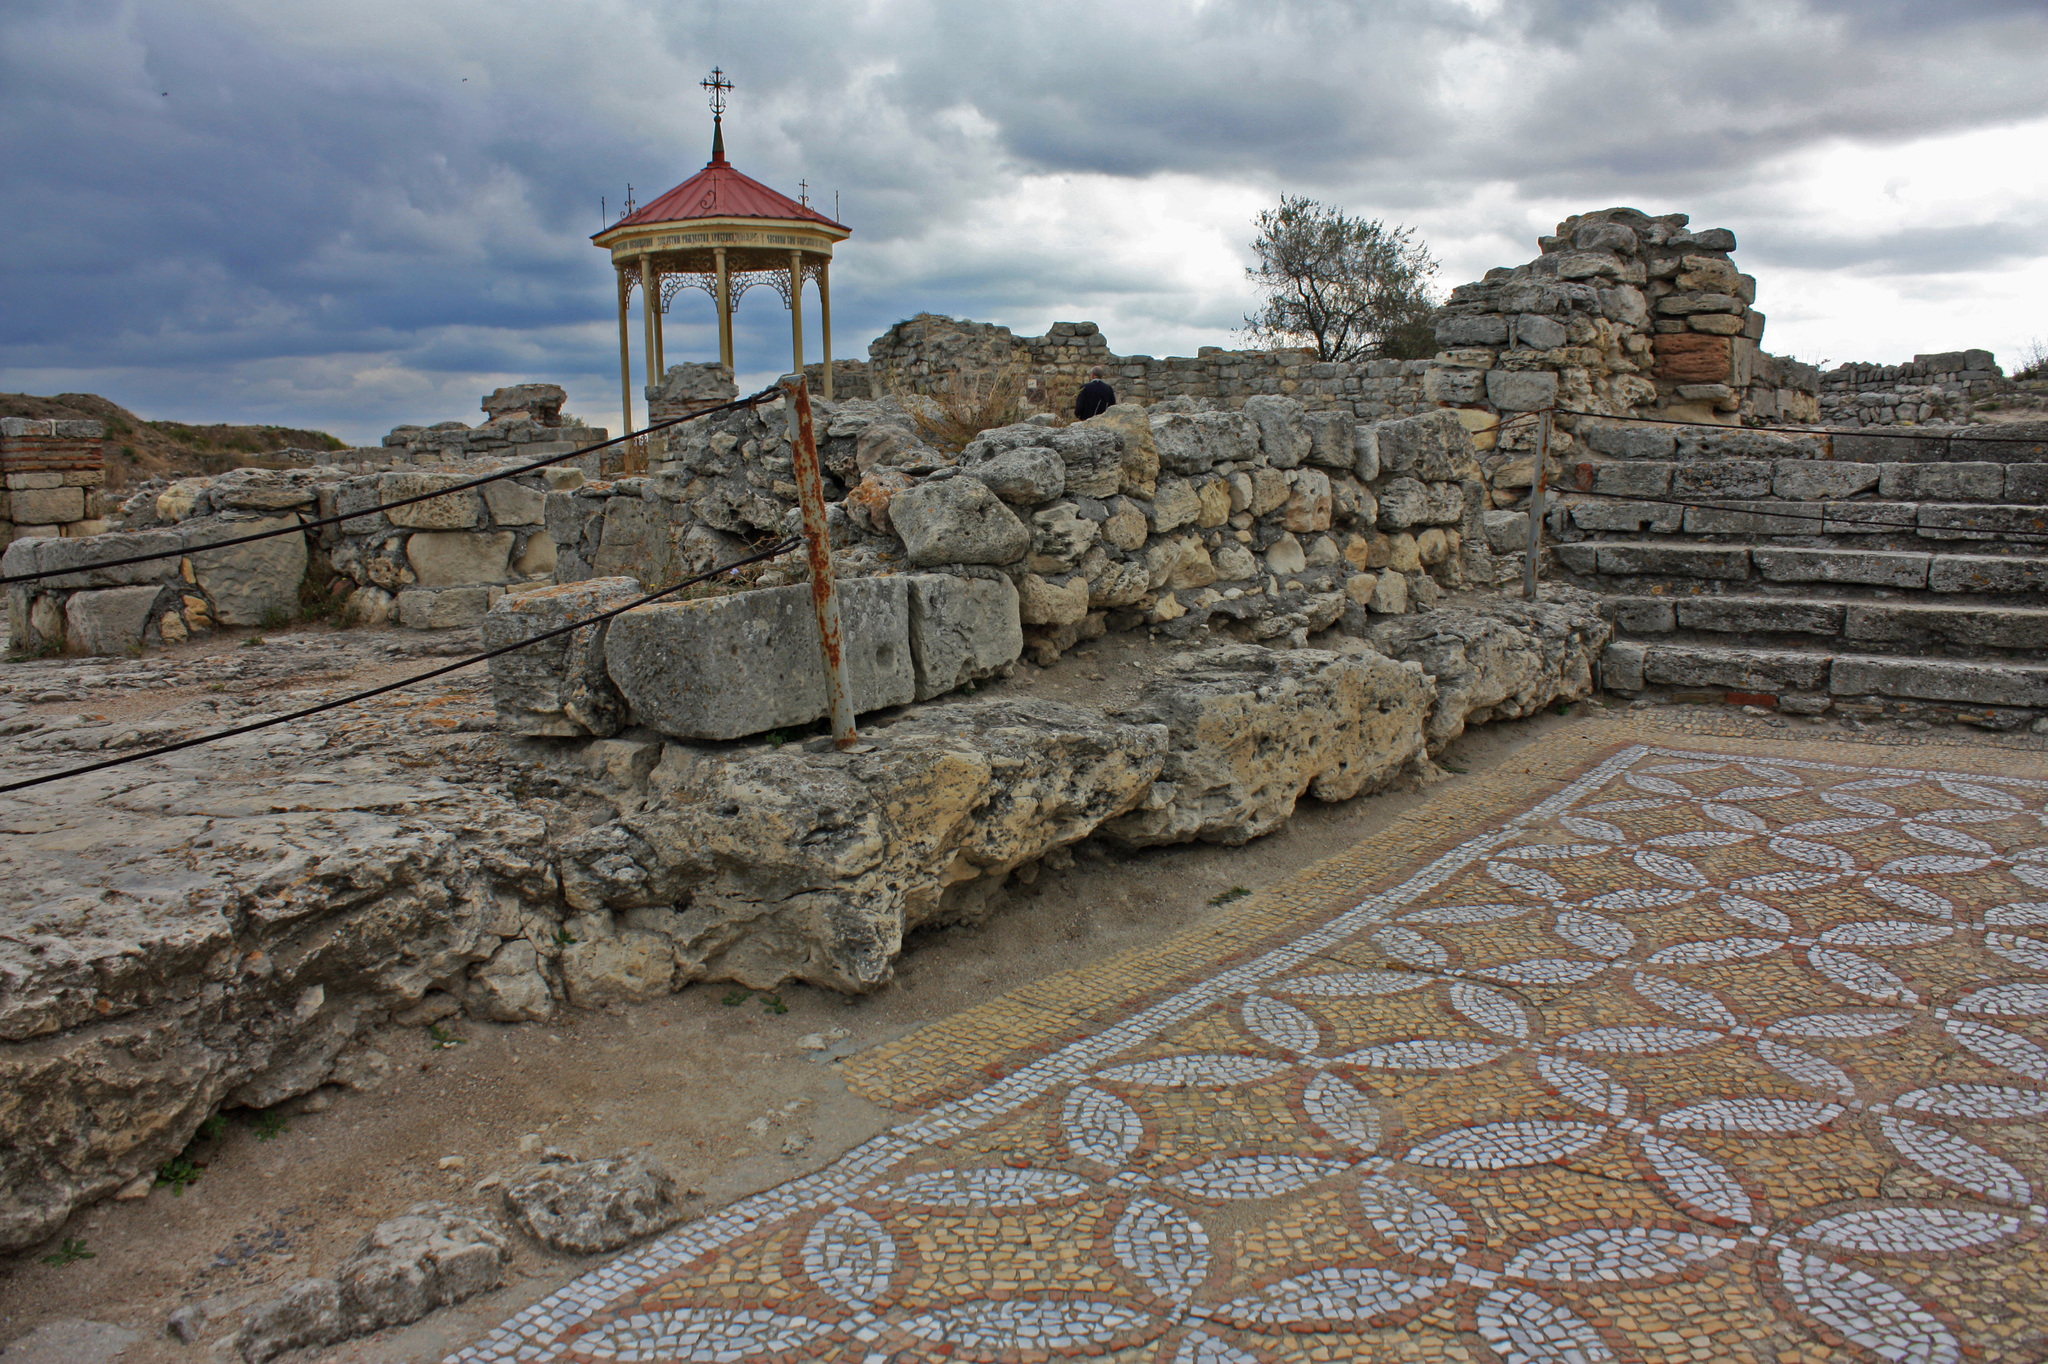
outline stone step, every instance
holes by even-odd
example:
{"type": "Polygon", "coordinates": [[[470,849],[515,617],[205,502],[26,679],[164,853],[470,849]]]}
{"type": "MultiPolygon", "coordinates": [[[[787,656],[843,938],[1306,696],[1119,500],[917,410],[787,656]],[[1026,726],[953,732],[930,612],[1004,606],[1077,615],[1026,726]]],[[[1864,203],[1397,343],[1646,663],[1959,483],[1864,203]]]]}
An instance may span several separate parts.
{"type": "Polygon", "coordinates": [[[2037,594],[2048,590],[2048,555],[1976,555],[1924,552],[1733,545],[1653,540],[1614,540],[1556,545],[1553,552],[1559,565],[1572,574],[1601,578],[1651,577],[1726,582],[1761,581],[1791,584],[1848,584],[1936,593],[2037,594]]]}
{"type": "Polygon", "coordinates": [[[1799,634],[1858,642],[1965,649],[2048,650],[2048,609],[2000,605],[1944,605],[1915,602],[1715,594],[1695,596],[1633,596],[1611,599],[1610,608],[1618,629],[1629,635],[1657,635],[1683,631],[1740,635],[1799,634]]]}
{"type": "Polygon", "coordinates": [[[2048,506],[1995,503],[1968,503],[1739,500],[1681,505],[1680,499],[1638,500],[1633,497],[1584,497],[1565,492],[1558,497],[1553,514],[1568,515],[1572,525],[1583,531],[1664,534],[1771,536],[1901,536],[1924,540],[1975,540],[2032,542],[2048,550],[2048,506]]]}
{"type": "Polygon", "coordinates": [[[1792,458],[1765,459],[1707,458],[1692,460],[1619,458],[1566,460],[1559,489],[1613,496],[1738,499],[1771,497],[1794,502],[1835,502],[1866,495],[1880,502],[2001,503],[2028,506],[2048,505],[2048,464],[1973,462],[1920,463],[1792,458]]]}
{"type": "Polygon", "coordinates": [[[1842,700],[1889,699],[2027,711],[2048,710],[2048,667],[2014,662],[1907,658],[1839,652],[1828,649],[1759,649],[1621,639],[1609,645],[1603,656],[1603,683],[1608,690],[1626,693],[1657,689],[1702,689],[1775,700],[1800,713],[1814,713],[1842,700]]]}

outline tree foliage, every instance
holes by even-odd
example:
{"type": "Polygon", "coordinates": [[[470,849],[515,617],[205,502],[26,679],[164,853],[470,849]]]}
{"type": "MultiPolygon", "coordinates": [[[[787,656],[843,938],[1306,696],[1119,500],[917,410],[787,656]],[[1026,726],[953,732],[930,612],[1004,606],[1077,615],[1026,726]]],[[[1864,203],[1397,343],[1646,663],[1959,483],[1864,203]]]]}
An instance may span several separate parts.
{"type": "Polygon", "coordinates": [[[1266,294],[1262,307],[1245,318],[1247,332],[1259,345],[1313,346],[1320,361],[1350,361],[1379,358],[1422,358],[1436,351],[1429,316],[1435,305],[1428,288],[1438,264],[1412,229],[1347,215],[1340,209],[1309,198],[1283,195],[1279,208],[1260,212],[1253,247],[1259,262],[1246,273],[1266,294]]]}

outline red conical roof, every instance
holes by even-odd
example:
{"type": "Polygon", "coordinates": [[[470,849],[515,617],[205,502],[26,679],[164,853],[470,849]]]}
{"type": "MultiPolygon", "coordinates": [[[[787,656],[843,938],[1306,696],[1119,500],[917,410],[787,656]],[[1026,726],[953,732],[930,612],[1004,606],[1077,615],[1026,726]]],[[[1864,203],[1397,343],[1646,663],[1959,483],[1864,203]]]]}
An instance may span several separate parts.
{"type": "Polygon", "coordinates": [[[743,217],[782,220],[813,221],[845,230],[843,225],[735,170],[718,151],[704,169],[604,231],[645,223],[673,222],[712,217],[743,217]]]}

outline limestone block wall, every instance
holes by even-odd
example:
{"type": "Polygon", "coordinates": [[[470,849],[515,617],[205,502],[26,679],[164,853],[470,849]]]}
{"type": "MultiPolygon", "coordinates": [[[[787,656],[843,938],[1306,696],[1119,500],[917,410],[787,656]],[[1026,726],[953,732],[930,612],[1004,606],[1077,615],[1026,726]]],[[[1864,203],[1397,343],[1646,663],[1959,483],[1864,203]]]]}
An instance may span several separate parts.
{"type": "Polygon", "coordinates": [[[1895,365],[1850,362],[1822,374],[1818,398],[1823,422],[1830,426],[1850,428],[1930,423],[1956,424],[1968,420],[1973,402],[2010,393],[2014,388],[1989,350],[1972,350],[1916,355],[1909,364],[1895,365]]]}
{"type": "MultiPolygon", "coordinates": [[[[1301,638],[1340,623],[1361,634],[1373,617],[1430,607],[1446,589],[1491,585],[1520,574],[1520,543],[1489,543],[1485,529],[1486,491],[1471,436],[1448,411],[1369,423],[1282,397],[1254,394],[1238,411],[1209,411],[1187,397],[1144,408],[1126,403],[1091,421],[1060,428],[1045,417],[983,433],[956,456],[921,443],[906,411],[892,400],[816,404],[838,572],[857,577],[911,572],[999,573],[1016,587],[1028,650],[1041,662],[1104,630],[1152,629],[1182,639],[1204,625],[1245,639],[1301,638]]],[[[657,585],[741,556],[748,547],[800,525],[780,404],[711,419],[676,446],[649,477],[604,481],[550,494],[546,513],[561,582],[626,575],[657,585]]],[[[761,577],[770,585],[800,571],[794,564],[761,577]]]]}
{"type": "Polygon", "coordinates": [[[103,424],[92,420],[38,420],[0,417],[0,547],[25,536],[90,536],[102,529],[104,472],[102,448],[103,424]]]}
{"type": "MultiPolygon", "coordinates": [[[[517,456],[526,461],[574,452],[608,439],[607,432],[564,417],[561,410],[567,394],[557,384],[525,383],[499,389],[480,400],[488,420],[476,427],[453,420],[427,426],[400,425],[385,436],[382,444],[395,457],[413,465],[457,462],[479,457],[517,456]]],[[[587,472],[594,476],[600,471],[594,459],[587,472]]],[[[612,455],[614,466],[621,456],[612,455]]]]}
{"type": "Polygon", "coordinates": [[[870,345],[866,379],[873,396],[940,393],[959,381],[983,382],[1006,371],[1023,382],[1027,404],[1042,412],[1071,413],[1074,396],[1096,366],[1103,367],[1120,400],[1148,404],[1186,397],[1233,410],[1254,396],[1286,396],[1313,411],[1342,411],[1364,421],[1412,413],[1433,405],[1424,396],[1422,378],[1431,365],[1425,361],[1317,362],[1312,352],[1300,350],[1237,351],[1205,346],[1195,357],[1116,356],[1095,322],[1059,322],[1041,337],[1015,337],[1009,328],[925,314],[900,323],[870,345]]]}

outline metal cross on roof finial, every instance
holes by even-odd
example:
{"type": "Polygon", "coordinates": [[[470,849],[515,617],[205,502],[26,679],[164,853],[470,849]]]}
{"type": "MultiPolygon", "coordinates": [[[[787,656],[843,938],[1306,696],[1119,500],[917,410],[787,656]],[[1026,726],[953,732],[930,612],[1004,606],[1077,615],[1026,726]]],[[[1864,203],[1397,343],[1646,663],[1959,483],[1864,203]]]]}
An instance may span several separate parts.
{"type": "Polygon", "coordinates": [[[710,97],[710,106],[715,116],[721,116],[726,108],[726,93],[734,88],[719,67],[715,67],[710,77],[700,83],[700,87],[708,90],[710,97]]]}
{"type": "Polygon", "coordinates": [[[799,180],[800,197],[800,201],[804,206],[808,206],[808,184],[807,180],[799,180]]]}

